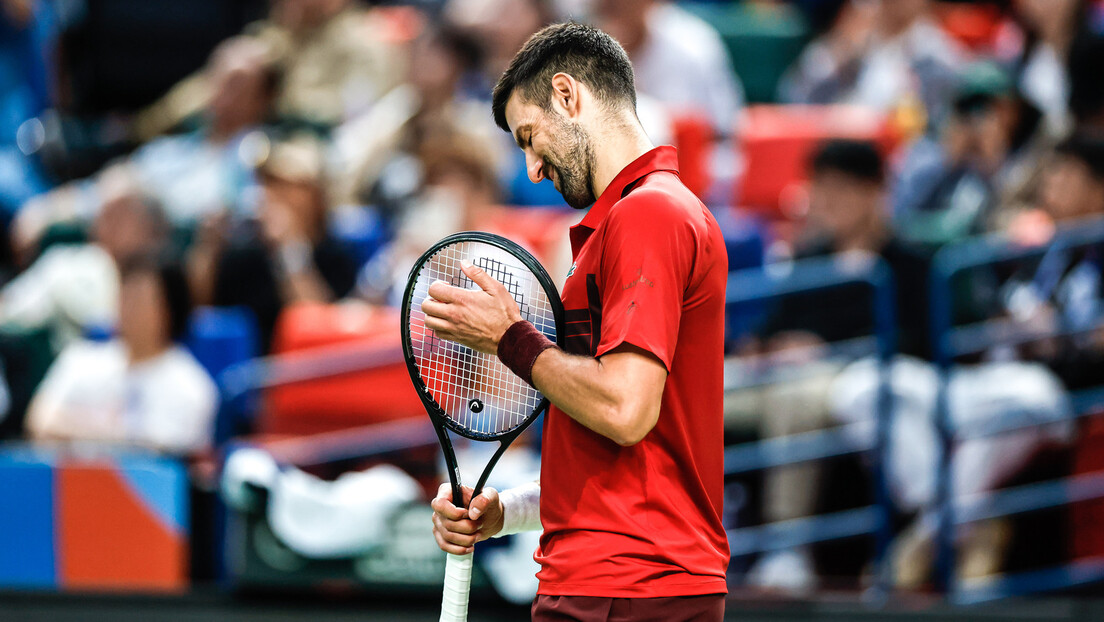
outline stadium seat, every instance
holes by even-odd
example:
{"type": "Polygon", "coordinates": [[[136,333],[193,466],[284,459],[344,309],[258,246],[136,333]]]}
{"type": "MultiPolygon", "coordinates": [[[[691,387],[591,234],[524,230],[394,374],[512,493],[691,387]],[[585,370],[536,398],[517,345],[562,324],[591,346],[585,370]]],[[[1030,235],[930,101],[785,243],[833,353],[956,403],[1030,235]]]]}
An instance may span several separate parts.
{"type": "Polygon", "coordinates": [[[284,369],[299,369],[308,379],[284,382],[267,390],[257,430],[270,435],[306,435],[337,430],[408,417],[425,417],[425,411],[411,384],[401,351],[398,310],[357,305],[300,304],[286,309],[277,321],[273,342],[273,361],[284,369]]]}
{"type": "Polygon", "coordinates": [[[808,158],[821,141],[838,138],[875,141],[885,153],[891,150],[896,141],[886,116],[865,108],[841,105],[813,106],[772,106],[762,105],[749,107],[742,116],[737,134],[746,165],[736,191],[737,204],[747,206],[773,218],[780,217],[795,219],[803,217],[807,204],[804,187],[807,174],[808,158]]]}
{"type": "Polygon", "coordinates": [[[698,197],[704,197],[712,181],[710,167],[712,151],[714,143],[714,132],[708,118],[704,114],[688,112],[684,113],[672,113],[672,129],[674,144],[678,152],[679,174],[682,181],[698,197]]]}
{"type": "MultiPolygon", "coordinates": [[[[190,318],[188,332],[185,338],[185,345],[216,382],[222,373],[233,365],[251,359],[259,354],[259,330],[256,319],[250,310],[244,307],[204,307],[196,310],[190,318]]],[[[218,446],[237,434],[245,431],[245,417],[254,410],[246,403],[221,404],[215,425],[214,444],[218,446]]]]}
{"type": "Polygon", "coordinates": [[[363,265],[373,257],[388,241],[388,233],[385,221],[374,211],[367,207],[352,205],[345,205],[332,210],[329,225],[329,231],[346,249],[354,259],[358,265],[363,265]]]}

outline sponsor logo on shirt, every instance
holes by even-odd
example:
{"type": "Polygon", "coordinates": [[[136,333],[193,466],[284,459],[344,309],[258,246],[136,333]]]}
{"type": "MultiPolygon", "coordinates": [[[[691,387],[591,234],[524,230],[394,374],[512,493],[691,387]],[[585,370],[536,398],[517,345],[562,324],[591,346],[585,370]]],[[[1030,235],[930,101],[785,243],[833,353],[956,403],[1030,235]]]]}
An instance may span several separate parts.
{"type": "Polygon", "coordinates": [[[636,278],[623,286],[623,290],[626,290],[642,284],[648,287],[653,287],[655,283],[643,276],[642,269],[638,269],[636,278]]]}

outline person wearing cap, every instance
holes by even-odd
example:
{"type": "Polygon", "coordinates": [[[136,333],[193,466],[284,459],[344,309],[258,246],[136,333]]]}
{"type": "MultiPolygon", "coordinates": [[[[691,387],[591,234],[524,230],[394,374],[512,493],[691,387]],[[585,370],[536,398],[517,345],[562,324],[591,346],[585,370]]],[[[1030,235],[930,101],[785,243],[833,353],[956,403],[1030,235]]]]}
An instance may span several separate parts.
{"type": "Polygon", "coordinates": [[[979,61],[967,67],[962,74],[952,101],[951,111],[938,136],[923,138],[908,150],[893,187],[891,202],[895,231],[912,242],[937,245],[988,229],[1001,228],[1011,212],[1033,195],[1041,172],[1040,163],[1050,147],[1040,111],[1017,91],[1009,73],[992,61],[979,61]]]}
{"type": "MultiPolygon", "coordinates": [[[[208,221],[196,242],[196,253],[216,257],[213,283],[208,283],[212,303],[216,305],[244,305],[253,310],[260,324],[262,340],[267,350],[278,315],[285,306],[299,302],[329,302],[345,296],[353,288],[357,267],[353,258],[327,231],[328,201],[325,190],[326,175],[322,147],[317,141],[302,136],[272,144],[256,170],[263,191],[253,229],[243,240],[227,244],[224,238],[225,222],[208,221]]],[[[193,274],[203,274],[203,269],[194,269],[193,274]]],[[[196,254],[192,261],[202,265],[196,254]]]]}

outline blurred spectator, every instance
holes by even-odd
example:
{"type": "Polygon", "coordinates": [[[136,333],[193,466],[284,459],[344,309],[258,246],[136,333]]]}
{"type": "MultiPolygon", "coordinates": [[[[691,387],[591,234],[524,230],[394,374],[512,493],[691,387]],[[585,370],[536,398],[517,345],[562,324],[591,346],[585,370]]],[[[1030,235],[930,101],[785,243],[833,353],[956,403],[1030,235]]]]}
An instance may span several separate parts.
{"type": "Polygon", "coordinates": [[[264,190],[255,222],[241,239],[229,239],[226,215],[216,215],[206,220],[192,249],[189,265],[191,280],[198,301],[204,304],[247,306],[256,314],[266,352],[278,314],[287,305],[303,301],[328,302],[345,296],[353,288],[357,266],[345,248],[328,234],[327,228],[328,198],[326,192],[326,174],[322,146],[309,137],[298,137],[272,145],[269,156],[256,169],[264,190]]]}
{"type": "Polygon", "coordinates": [[[350,120],[334,130],[335,159],[340,176],[336,180],[333,198],[336,204],[369,202],[379,209],[387,222],[394,227],[408,200],[418,192],[424,183],[424,168],[418,157],[421,151],[439,141],[460,140],[480,145],[490,166],[496,166],[502,154],[493,149],[499,134],[484,103],[468,99],[460,88],[463,77],[479,65],[480,52],[473,40],[455,28],[430,26],[412,44],[410,50],[410,69],[403,84],[391,90],[367,113],[350,120]]]}
{"type": "Polygon", "coordinates": [[[1083,26],[1087,12],[1087,2],[1083,0],[1014,0],[1012,4],[1014,18],[1023,30],[1024,39],[1017,63],[1018,86],[1024,96],[1043,112],[1048,133],[1054,136],[1064,135],[1069,129],[1069,115],[1068,106],[1070,87],[1066,65],[1069,51],[1078,32],[1083,26]]]}
{"type": "Polygon", "coordinates": [[[450,0],[444,5],[443,22],[448,27],[455,27],[468,34],[482,49],[483,61],[481,65],[482,98],[489,99],[490,91],[513,57],[529,37],[541,28],[555,21],[557,17],[553,12],[553,0],[450,0]]]}
{"type": "Polygon", "coordinates": [[[246,192],[252,184],[251,169],[255,156],[252,152],[260,134],[254,134],[271,116],[273,99],[280,81],[278,70],[262,44],[251,38],[237,37],[220,44],[212,55],[209,72],[212,95],[207,102],[201,128],[189,134],[159,138],[136,151],[129,159],[141,183],[161,200],[171,221],[181,225],[194,225],[205,216],[228,208],[248,213],[252,209],[246,192]]]}
{"type": "Polygon", "coordinates": [[[705,113],[712,122],[716,132],[723,136],[731,133],[744,100],[742,88],[736,75],[724,44],[715,28],[674,3],[663,0],[597,0],[596,13],[597,25],[618,40],[629,54],[632,60],[638,92],[655,98],[675,111],[693,111],[705,113]]]}
{"type": "Polygon", "coordinates": [[[1086,132],[1076,134],[1058,145],[1055,150],[1056,156],[1046,170],[1041,187],[1040,207],[1058,224],[1068,224],[1082,218],[1104,215],[1104,132],[1086,132]]]}
{"type": "MultiPolygon", "coordinates": [[[[1036,265],[1024,267],[1003,284],[1000,294],[1004,312],[1016,320],[1051,331],[1088,331],[1096,326],[1104,301],[1104,277],[1101,266],[1102,249],[1098,246],[1073,251],[1055,247],[1036,265]]],[[[1057,146],[1055,156],[1046,167],[1040,188],[1039,212],[1028,212],[1012,223],[1011,232],[1015,238],[1029,245],[1045,244],[1058,226],[1070,227],[1085,219],[1104,217],[1104,134],[1083,132],[1074,135],[1057,146]]],[[[1044,362],[1060,376],[1069,389],[1078,389],[1100,385],[1104,365],[1104,344],[1096,331],[1034,343],[1018,355],[1044,362]]]]}
{"type": "MultiPolygon", "coordinates": [[[[924,257],[893,235],[884,206],[886,188],[882,159],[873,143],[839,140],[822,145],[811,160],[810,204],[806,234],[797,246],[796,259],[853,251],[881,256],[891,267],[896,283],[899,335],[902,352],[926,354],[927,263],[924,257]]],[[[759,433],[766,439],[820,429],[831,425],[828,397],[832,381],[848,363],[847,359],[828,356],[828,344],[871,336],[875,327],[870,294],[862,287],[844,287],[787,297],[778,301],[760,332],[763,350],[777,358],[777,362],[800,370],[799,377],[776,385],[763,394],[759,433]]],[[[813,462],[771,469],[765,474],[764,521],[791,520],[814,513],[822,466],[813,462]]],[[[752,585],[801,593],[815,588],[817,579],[810,551],[804,548],[767,554],[751,570],[748,579],[752,585]]]]}
{"type": "MultiPolygon", "coordinates": [[[[403,72],[403,58],[397,52],[386,25],[350,0],[273,0],[269,17],[246,28],[245,34],[257,42],[284,77],[275,93],[275,110],[282,117],[325,126],[333,125],[366,109],[397,83],[403,72]]],[[[137,131],[141,138],[148,139],[177,127],[206,108],[217,95],[219,78],[209,68],[181,82],[137,119],[137,131]]]]}
{"type": "Polygon", "coordinates": [[[191,307],[186,281],[180,268],[142,256],[127,261],[122,269],[119,305],[120,317],[118,337],[107,342],[76,341],[65,349],[50,369],[31,402],[26,423],[29,436],[38,441],[95,441],[147,447],[173,454],[191,455],[208,447],[219,397],[214,383],[190,353],[175,343],[184,335],[191,307]]]}
{"type": "MultiPolygon", "coordinates": [[[[928,352],[926,324],[927,256],[916,247],[904,241],[892,230],[885,210],[886,184],[881,156],[873,144],[861,141],[835,140],[822,145],[811,160],[810,204],[807,223],[794,253],[797,259],[857,251],[880,256],[893,271],[897,287],[901,351],[921,357],[928,352]]],[[[769,350],[780,350],[800,332],[829,343],[874,334],[874,321],[869,296],[854,288],[842,288],[833,292],[813,293],[787,298],[778,304],[761,330],[769,350]]]]}
{"type": "MultiPolygon", "coordinates": [[[[1037,423],[1054,422],[1046,426],[1003,434],[999,437],[961,441],[955,451],[954,493],[964,495],[995,489],[1014,475],[1044,446],[1069,440],[1071,408],[1066,391],[1099,386],[1104,368],[1104,344],[1097,324],[1104,297],[1100,244],[1073,250],[1054,245],[1036,262],[1025,262],[1000,286],[998,315],[1009,317],[1026,330],[1043,335],[1061,335],[1038,339],[1019,346],[997,346],[985,354],[989,361],[1028,361],[1032,363],[992,362],[952,370],[949,398],[952,417],[957,429],[1012,413],[1037,423]]],[[[1072,227],[1087,219],[1104,217],[1104,134],[1080,131],[1058,145],[1052,158],[1042,168],[1037,211],[1023,212],[1010,222],[1011,237],[1028,245],[1045,244],[1058,226],[1072,227]]],[[[975,524],[959,536],[965,546],[960,553],[959,571],[966,577],[987,575],[1000,570],[1004,551],[1013,536],[1007,518],[975,524]]],[[[895,548],[895,570],[899,584],[912,588],[925,580],[931,563],[935,516],[929,508],[902,535],[895,548]]],[[[836,393],[838,413],[854,412],[861,399],[843,389],[836,393]]],[[[894,463],[908,459],[903,439],[891,446],[894,463]]],[[[852,392],[864,381],[852,376],[852,392]]],[[[915,472],[928,473],[926,462],[915,472]]],[[[917,491],[933,488],[931,480],[917,491]]]]}
{"type": "Polygon", "coordinates": [[[399,219],[394,240],[365,267],[358,282],[358,293],[370,301],[381,304],[399,304],[407,276],[416,259],[434,243],[447,235],[461,231],[487,228],[485,217],[496,203],[498,188],[488,155],[480,144],[464,141],[461,136],[439,136],[419,154],[425,170],[425,185],[399,219]]]}
{"type": "MultiPolygon", "coordinates": [[[[204,114],[203,125],[193,133],[157,138],[117,164],[126,167],[144,189],[161,203],[166,215],[175,225],[186,228],[194,226],[206,215],[229,208],[250,215],[253,208],[249,193],[253,186],[252,167],[257,152],[263,144],[262,136],[256,132],[269,117],[271,100],[279,78],[262,45],[250,38],[236,37],[223,42],[211,56],[210,70],[214,93],[204,114]]],[[[26,253],[51,225],[61,222],[86,222],[94,218],[104,200],[97,184],[77,180],[27,202],[19,213],[13,227],[13,246],[17,253],[26,253]]]]}
{"type": "Polygon", "coordinates": [[[1015,91],[1010,77],[995,63],[982,61],[967,67],[953,100],[952,112],[937,138],[925,135],[908,149],[893,187],[892,208],[896,230],[908,240],[935,245],[943,244],[983,230],[988,222],[994,228],[1002,228],[1009,215],[1031,199],[1039,180],[1042,164],[1051,147],[1040,120],[1040,111],[1015,91]]]}
{"type": "Polygon", "coordinates": [[[731,140],[738,116],[745,102],[743,89],[721,37],[713,26],[673,2],[666,0],[596,0],[596,24],[620,42],[632,60],[637,91],[646,98],[640,115],[650,136],[658,145],[665,141],[649,123],[648,98],[660,104],[672,115],[692,113],[704,115],[712,125],[716,139],[709,167],[713,182],[705,200],[711,204],[727,204],[737,168],[731,140]]]}
{"type": "Polygon", "coordinates": [[[50,329],[55,351],[59,351],[74,339],[89,331],[106,331],[115,326],[118,309],[118,277],[117,266],[137,255],[161,250],[167,242],[169,226],[158,204],[140,190],[124,168],[108,168],[97,182],[98,190],[106,202],[92,223],[89,244],[58,244],[45,249],[30,267],[0,290],[0,328],[24,330],[50,329]]]}
{"type": "Polygon", "coordinates": [[[851,0],[844,5],[831,29],[808,46],[780,84],[780,98],[785,102],[814,104],[847,103],[869,106],[888,111],[922,107],[928,118],[937,122],[944,116],[963,57],[961,47],[934,22],[930,0],[851,0]]]}
{"type": "MultiPolygon", "coordinates": [[[[858,250],[880,254],[893,272],[896,285],[900,352],[889,368],[892,410],[887,472],[892,501],[901,513],[920,515],[894,546],[894,579],[901,587],[916,588],[926,580],[931,570],[935,516],[935,477],[940,453],[935,421],[939,376],[934,367],[920,358],[927,353],[927,262],[894,238],[883,215],[884,186],[881,161],[873,144],[839,141],[822,146],[812,161],[810,222],[827,240],[826,251],[858,250]]],[[[842,423],[844,434],[867,440],[873,433],[879,403],[880,369],[875,357],[852,361],[833,353],[827,344],[872,334],[871,298],[847,287],[784,299],[766,327],[767,347],[779,362],[790,365],[791,378],[768,389],[763,396],[762,435],[769,438],[816,430],[842,423]]],[[[1038,447],[1067,438],[1070,405],[1059,380],[1041,366],[1018,363],[993,363],[954,369],[950,375],[949,406],[955,426],[975,425],[1014,409],[1028,420],[1053,424],[993,437],[964,440],[955,448],[954,492],[965,495],[994,489],[1023,468],[1038,447]]],[[[764,518],[768,521],[788,520],[814,513],[823,465],[803,463],[769,470],[766,475],[764,518]]],[[[810,590],[818,583],[809,549],[800,548],[763,555],[748,576],[753,585],[799,592],[810,590]]],[[[959,569],[966,578],[992,574],[1002,567],[1007,523],[995,521],[979,523],[965,532],[959,569]]]]}

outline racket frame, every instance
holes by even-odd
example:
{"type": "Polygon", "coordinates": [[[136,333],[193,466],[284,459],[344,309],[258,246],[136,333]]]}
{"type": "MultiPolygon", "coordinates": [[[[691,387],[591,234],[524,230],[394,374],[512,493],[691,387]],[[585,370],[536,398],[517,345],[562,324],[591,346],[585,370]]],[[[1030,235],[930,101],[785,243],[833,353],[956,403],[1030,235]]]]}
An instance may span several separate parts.
{"type": "Polygon", "coordinates": [[[533,255],[515,242],[497,235],[479,231],[465,231],[445,237],[422,254],[412,267],[403,296],[401,325],[403,353],[409,374],[417,392],[432,421],[445,457],[453,495],[453,503],[459,507],[464,506],[459,469],[453,444],[447,433],[446,428],[463,437],[478,441],[499,441],[500,445],[486,465],[473,491],[472,499],[480,494],[490,473],[509,445],[537,419],[542,411],[548,410],[549,399],[544,395],[531,415],[515,427],[502,433],[488,434],[466,429],[446,415],[433,397],[418,368],[411,340],[409,319],[411,303],[417,282],[416,274],[442,248],[462,242],[477,242],[494,246],[509,253],[531,271],[548,296],[555,321],[557,346],[563,346],[564,311],[558,289],[546,271],[533,255]]]}

